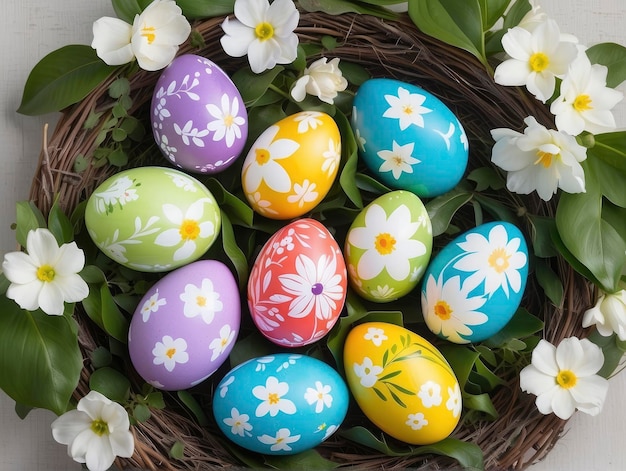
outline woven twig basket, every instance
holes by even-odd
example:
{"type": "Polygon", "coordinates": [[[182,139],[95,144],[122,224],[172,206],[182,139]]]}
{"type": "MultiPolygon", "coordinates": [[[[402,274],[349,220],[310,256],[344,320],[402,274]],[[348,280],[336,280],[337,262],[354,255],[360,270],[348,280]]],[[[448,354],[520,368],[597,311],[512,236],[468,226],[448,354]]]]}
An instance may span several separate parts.
{"type": "MultiPolygon", "coordinates": [[[[470,141],[470,168],[488,166],[492,142],[489,131],[501,127],[521,130],[524,118],[532,114],[543,124],[551,126],[552,118],[545,106],[521,89],[497,86],[480,63],[467,53],[439,42],[419,32],[406,16],[394,21],[387,21],[368,16],[346,14],[338,16],[302,12],[297,32],[302,43],[319,43],[323,35],[337,38],[338,46],[330,55],[363,65],[374,77],[390,77],[417,84],[437,96],[460,117],[470,141]]],[[[486,469],[522,469],[545,456],[562,434],[565,422],[553,415],[543,416],[534,406],[534,397],[520,392],[518,374],[512,372],[491,398],[500,417],[496,420],[462,425],[453,433],[454,437],[475,443],[483,449],[486,469]]],[[[42,152],[29,197],[46,214],[59,194],[62,208],[70,212],[82,200],[86,199],[97,185],[118,169],[113,167],[90,167],[79,175],[72,170],[76,155],[92,155],[99,127],[86,131],[82,125],[93,110],[106,108],[111,101],[106,91],[115,77],[111,77],[82,101],[66,110],[42,152]]],[[[137,449],[131,459],[117,461],[119,466],[146,469],[207,469],[242,466],[229,451],[229,445],[215,426],[201,427],[172,404],[166,409],[153,411],[150,419],[133,427],[137,449]],[[182,461],[169,458],[168,452],[176,441],[185,443],[185,457],[182,461]]],[[[545,320],[544,338],[553,343],[570,336],[584,337],[581,321],[582,312],[592,304],[593,288],[563,260],[555,258],[553,268],[564,284],[565,294],[562,306],[552,305],[531,277],[522,303],[529,311],[545,320]]],[[[458,465],[454,461],[440,457],[390,457],[343,440],[339,433],[317,448],[322,455],[346,467],[378,469],[405,468],[449,469],[458,465]]],[[[245,58],[234,59],[225,55],[219,44],[222,18],[213,18],[194,25],[206,42],[200,49],[186,42],[178,53],[195,53],[209,58],[231,74],[245,65],[245,58]]],[[[101,335],[84,314],[76,312],[80,327],[80,342],[86,362],[74,397],[80,398],[89,391],[88,382],[91,370],[88,354],[97,347],[101,335]]],[[[141,71],[132,77],[133,115],[146,119],[154,85],[160,74],[141,71]]],[[[524,210],[553,218],[556,202],[545,203],[533,197],[520,198],[502,191],[497,196],[517,214],[524,210]]],[[[155,149],[155,162],[166,165],[155,149]]],[[[531,227],[522,227],[526,234],[530,234],[531,227]]],[[[141,382],[138,378],[134,386],[139,390],[141,382]]],[[[129,377],[136,378],[130,370],[129,377]]]]}

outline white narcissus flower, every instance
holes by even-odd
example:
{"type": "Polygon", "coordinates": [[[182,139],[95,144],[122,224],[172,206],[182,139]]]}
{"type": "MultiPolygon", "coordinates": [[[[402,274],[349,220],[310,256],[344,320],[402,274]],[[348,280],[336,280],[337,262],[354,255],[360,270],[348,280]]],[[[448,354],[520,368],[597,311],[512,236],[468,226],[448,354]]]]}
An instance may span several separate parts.
{"type": "Polygon", "coordinates": [[[11,283],[6,292],[7,297],[14,300],[22,309],[32,311],[39,308],[47,314],[52,315],[62,315],[64,311],[64,303],[81,302],[89,293],[88,284],[77,274],[83,269],[85,262],[84,252],[73,242],[59,246],[54,236],[48,229],[40,228],[28,232],[26,246],[27,253],[21,252],[13,252],[5,254],[2,269],[6,277],[11,283]]]}
{"type": "Polygon", "coordinates": [[[227,17],[222,24],[222,28],[225,34],[221,39],[222,47],[227,54],[233,57],[241,57],[247,54],[251,68],[254,73],[259,73],[272,68],[277,64],[288,64],[294,61],[297,56],[298,38],[294,31],[299,21],[299,13],[292,0],[274,0],[271,6],[267,0],[236,0],[234,4],[234,13],[236,19],[232,20],[227,17]]]}
{"type": "Polygon", "coordinates": [[[97,55],[108,65],[121,65],[129,62],[136,58],[140,67],[145,70],[152,71],[163,69],[173,60],[179,47],[188,37],[191,31],[191,26],[174,0],[154,0],[143,12],[135,17],[132,26],[119,18],[103,17],[93,23],[93,40],[91,46],[97,51],[97,55]]]}
{"type": "Polygon", "coordinates": [[[594,307],[588,310],[584,313],[582,325],[587,328],[595,324],[598,331],[601,335],[607,337],[615,333],[621,341],[626,341],[626,288],[614,293],[601,293],[594,307]]]}
{"type": "Polygon", "coordinates": [[[299,102],[303,101],[307,93],[311,95],[316,96],[322,101],[332,105],[339,91],[343,91],[347,88],[348,82],[343,76],[339,66],[339,58],[333,58],[330,62],[324,57],[317,60],[304,70],[303,75],[295,83],[291,91],[291,95],[295,101],[299,102]]]}
{"type": "Polygon", "coordinates": [[[78,402],[77,409],[67,412],[55,420],[51,425],[53,437],[57,442],[68,446],[68,453],[75,461],[85,464],[90,471],[105,471],[109,469],[117,456],[126,458],[130,458],[134,451],[134,438],[129,429],[130,425],[127,412],[121,405],[111,401],[99,392],[91,391],[78,402]]]}
{"type": "Polygon", "coordinates": [[[555,116],[555,122],[558,129],[572,135],[577,135],[584,131],[596,134],[597,133],[612,131],[616,126],[615,119],[611,111],[617,103],[623,99],[623,94],[619,91],[606,86],[607,67],[599,64],[592,64],[586,54],[581,53],[569,67],[568,72],[560,85],[560,95],[551,105],[550,110],[555,116]]]}
{"type": "Polygon", "coordinates": [[[536,404],[539,411],[543,414],[553,413],[561,419],[568,419],[577,410],[592,415],[596,415],[601,411],[608,388],[608,381],[596,374],[604,364],[604,355],[600,348],[587,339],[581,340],[575,337],[571,337],[562,340],[557,347],[542,339],[532,352],[532,363],[520,371],[520,386],[523,391],[536,395],[536,404]]]}
{"type": "Polygon", "coordinates": [[[502,39],[502,45],[509,58],[497,66],[494,76],[495,83],[507,86],[525,86],[538,99],[544,102],[553,95],[556,83],[555,77],[561,77],[566,73],[569,65],[577,56],[577,49],[574,43],[562,40],[558,25],[552,20],[547,20],[530,31],[519,26],[509,29],[502,39]]]}
{"type": "Polygon", "coordinates": [[[507,187],[510,191],[521,194],[528,194],[535,190],[544,201],[549,201],[559,188],[568,193],[576,193],[585,192],[585,178],[584,171],[580,163],[586,159],[586,148],[578,144],[575,138],[568,134],[553,130],[549,130],[537,122],[534,117],[529,116],[524,121],[527,126],[522,134],[511,129],[499,128],[491,131],[492,136],[496,142],[492,150],[491,161],[507,172],[507,187]]]}

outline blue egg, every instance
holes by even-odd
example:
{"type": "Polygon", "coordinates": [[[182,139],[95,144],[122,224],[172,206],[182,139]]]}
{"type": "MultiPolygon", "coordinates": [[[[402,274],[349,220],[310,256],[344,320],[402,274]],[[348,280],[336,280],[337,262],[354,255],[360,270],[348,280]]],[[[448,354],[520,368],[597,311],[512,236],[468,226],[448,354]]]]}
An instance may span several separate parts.
{"type": "Polygon", "coordinates": [[[349,400],[348,389],[342,377],[328,364],[308,356],[283,353],[252,359],[239,365],[226,374],[217,387],[213,401],[213,413],[222,432],[235,443],[249,450],[270,455],[285,455],[299,453],[319,445],[337,430],[346,416],[349,400]]]}
{"type": "Polygon", "coordinates": [[[517,227],[507,222],[490,222],[472,229],[457,237],[442,249],[432,260],[425,272],[421,292],[421,302],[424,319],[430,330],[441,338],[460,344],[485,340],[500,331],[512,317],[520,304],[528,277],[528,249],[523,235],[517,227]]]}
{"type": "Polygon", "coordinates": [[[352,119],[352,124],[361,157],[375,177],[391,188],[408,190],[421,197],[434,197],[445,193],[453,188],[462,178],[467,165],[469,148],[467,136],[459,120],[445,104],[428,92],[414,85],[391,79],[369,79],[361,85],[354,99],[352,119]]]}

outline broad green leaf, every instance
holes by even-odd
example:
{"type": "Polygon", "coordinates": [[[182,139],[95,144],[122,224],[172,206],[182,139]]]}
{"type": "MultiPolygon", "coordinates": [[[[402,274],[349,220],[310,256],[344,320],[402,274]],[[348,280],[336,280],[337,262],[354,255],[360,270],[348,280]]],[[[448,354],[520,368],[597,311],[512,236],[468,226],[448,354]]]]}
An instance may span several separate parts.
{"type": "Polygon", "coordinates": [[[509,29],[518,25],[522,19],[531,9],[531,5],[529,0],[515,0],[504,17],[503,25],[501,29],[494,31],[488,31],[485,36],[486,40],[486,53],[488,57],[500,52],[503,52],[503,48],[501,42],[502,37],[509,29]]]}
{"type": "Polygon", "coordinates": [[[93,284],[97,284],[106,282],[106,277],[103,271],[98,267],[94,265],[86,265],[80,273],[81,277],[88,283],[93,284]]]}
{"type": "Polygon", "coordinates": [[[626,80],[626,48],[622,45],[614,43],[600,43],[588,48],[586,52],[591,62],[601,64],[608,68],[607,81],[607,86],[613,88],[619,86],[622,82],[626,80]]]}
{"type": "Polygon", "coordinates": [[[243,292],[247,284],[249,271],[248,263],[245,255],[237,243],[232,225],[228,216],[222,209],[221,212],[221,226],[222,246],[225,253],[234,266],[238,276],[239,286],[240,291],[243,292]]]}
{"type": "Polygon", "coordinates": [[[210,178],[206,183],[207,186],[211,193],[215,198],[220,208],[229,216],[230,220],[233,224],[242,225],[249,227],[253,225],[254,212],[250,206],[245,202],[226,189],[220,181],[215,178],[210,178]]]}
{"type": "Polygon", "coordinates": [[[389,192],[391,189],[372,177],[363,173],[357,172],[355,176],[356,185],[361,191],[365,191],[371,193],[375,195],[381,195],[389,192]]]}
{"type": "Polygon", "coordinates": [[[233,368],[238,365],[253,358],[269,355],[275,352],[275,345],[270,342],[258,331],[253,331],[252,333],[243,338],[237,340],[229,356],[230,367],[233,368]]]}
{"type": "Polygon", "coordinates": [[[441,345],[440,350],[442,354],[446,359],[454,372],[461,389],[463,390],[476,361],[480,355],[479,353],[466,346],[456,345],[447,345],[441,345]]]}
{"type": "Polygon", "coordinates": [[[489,188],[496,190],[499,190],[505,187],[505,181],[501,175],[495,169],[488,167],[481,167],[472,171],[467,177],[467,179],[476,183],[475,191],[483,191],[489,188]]]}
{"type": "Polygon", "coordinates": [[[103,367],[94,371],[89,378],[89,385],[90,389],[95,390],[99,392],[111,400],[122,404],[130,397],[130,380],[122,373],[110,367],[103,367]]]}
{"type": "Polygon", "coordinates": [[[177,393],[179,399],[192,413],[200,426],[206,426],[209,424],[209,420],[203,408],[200,404],[193,396],[191,393],[185,390],[177,391],[177,393]]]}
{"type": "Polygon", "coordinates": [[[100,368],[111,365],[113,358],[110,351],[106,348],[102,346],[99,346],[89,355],[93,366],[96,368],[100,368]]]}
{"type": "Polygon", "coordinates": [[[620,170],[621,173],[626,173],[626,131],[620,131],[616,132],[596,135],[594,137],[595,144],[592,148],[588,150],[588,154],[593,156],[620,170]]]}
{"type": "Polygon", "coordinates": [[[115,339],[123,343],[127,343],[128,339],[128,335],[129,323],[116,304],[107,284],[106,283],[101,285],[100,289],[102,316],[102,324],[105,331],[115,339]]]}
{"type": "Polygon", "coordinates": [[[618,338],[615,334],[605,337],[599,334],[597,330],[595,330],[588,336],[589,340],[596,344],[602,349],[604,356],[604,362],[603,366],[597,374],[605,378],[608,378],[615,372],[624,356],[624,350],[620,347],[618,338]]]}
{"type": "Polygon", "coordinates": [[[138,0],[112,0],[112,5],[116,15],[120,19],[132,25],[135,15],[140,14],[143,9],[138,0]]]}
{"type": "Polygon", "coordinates": [[[556,224],[553,218],[532,215],[528,215],[532,225],[531,236],[532,248],[535,256],[543,258],[549,258],[557,255],[558,253],[552,239],[553,232],[556,232],[556,224]]]}
{"type": "Polygon", "coordinates": [[[425,206],[429,216],[432,226],[433,236],[437,236],[446,232],[452,219],[458,210],[469,202],[472,198],[472,194],[463,190],[455,189],[445,194],[437,197],[429,201],[425,206]]]}
{"type": "Polygon", "coordinates": [[[294,470],[311,470],[320,471],[329,470],[337,468],[339,464],[322,457],[316,450],[312,449],[297,454],[280,456],[276,455],[268,455],[263,458],[266,464],[275,469],[294,470]]]}
{"type": "Polygon", "coordinates": [[[33,202],[29,201],[21,201],[16,204],[16,239],[18,244],[23,247],[27,247],[26,241],[29,232],[38,228],[46,227],[46,221],[43,215],[33,202]]]}
{"type": "Polygon", "coordinates": [[[175,0],[179,7],[183,10],[183,14],[189,19],[202,19],[231,14],[234,9],[234,0],[175,0]]]}
{"type": "Polygon", "coordinates": [[[563,298],[564,290],[563,285],[557,274],[552,269],[546,261],[541,259],[535,259],[535,271],[538,282],[546,295],[555,306],[560,306],[563,298]]]}
{"type": "Polygon", "coordinates": [[[53,205],[48,215],[48,228],[55,237],[59,245],[71,242],[74,238],[74,230],[71,222],[69,218],[62,210],[58,204],[58,199],[53,205]]]}
{"type": "Polygon", "coordinates": [[[368,14],[391,20],[396,19],[397,15],[389,10],[375,4],[371,4],[364,2],[345,0],[299,0],[298,3],[304,10],[312,12],[321,11],[333,15],[338,15],[344,13],[353,13],[368,14]]]}
{"type": "Polygon", "coordinates": [[[489,67],[485,53],[481,8],[478,0],[466,0],[462,2],[455,0],[422,0],[409,3],[409,15],[418,28],[423,32],[443,42],[467,51],[476,57],[484,66],[489,67]]]}
{"type": "Polygon", "coordinates": [[[38,310],[33,312],[23,311],[14,302],[3,296],[0,300],[0,363],[0,388],[16,401],[25,406],[48,409],[59,415],[66,411],[72,394],[78,383],[82,366],[82,356],[78,345],[75,321],[67,314],[60,316],[50,316],[38,310]]]}
{"type": "Polygon", "coordinates": [[[586,193],[572,194],[564,193],[559,202],[556,215],[556,221],[559,234],[565,246],[594,276],[599,282],[603,290],[609,292],[616,291],[623,267],[626,262],[626,242],[612,226],[602,219],[602,186],[596,179],[586,160],[583,164],[586,177],[586,193]]]}
{"type": "Polygon", "coordinates": [[[614,205],[609,202],[605,201],[603,205],[602,213],[602,217],[604,221],[611,225],[620,235],[620,237],[626,241],[626,208],[619,207],[614,205]]]}
{"type": "Polygon", "coordinates": [[[483,342],[487,346],[491,348],[500,348],[512,339],[522,339],[541,331],[545,324],[537,317],[533,315],[523,308],[518,308],[511,320],[496,334],[483,342]]]}
{"type": "MultiPolygon", "coordinates": [[[[603,153],[601,148],[595,146],[588,150],[588,157],[586,163],[588,167],[589,171],[593,172],[595,179],[600,183],[599,186],[603,195],[613,203],[623,208],[626,208],[626,193],[623,186],[626,179],[626,172],[610,164],[599,155],[603,153]]],[[[626,151],[626,133],[623,134],[624,139],[622,151],[626,151]]]]}
{"type": "Polygon", "coordinates": [[[361,195],[357,187],[355,178],[358,162],[357,145],[349,122],[346,116],[342,113],[338,112],[335,117],[337,123],[341,133],[342,139],[342,154],[343,166],[340,171],[340,184],[343,190],[348,197],[357,208],[362,208],[363,206],[361,195]]]}
{"type": "Polygon", "coordinates": [[[350,83],[354,85],[359,86],[367,80],[371,78],[371,74],[363,67],[361,65],[350,62],[344,61],[340,61],[339,66],[345,79],[350,83]]]}
{"type": "Polygon", "coordinates": [[[17,111],[25,115],[39,115],[52,112],[59,111],[81,100],[93,90],[117,68],[106,65],[96,54],[96,50],[87,45],[69,45],[52,52],[43,58],[32,70],[26,82],[21,103],[17,111]]]}
{"type": "Polygon", "coordinates": [[[272,69],[256,75],[249,67],[243,67],[233,74],[232,79],[240,92],[243,100],[247,107],[254,107],[256,102],[265,94],[272,83],[285,68],[281,66],[277,66],[272,69]]]}
{"type": "Polygon", "coordinates": [[[490,420],[496,420],[499,415],[492,402],[488,394],[484,393],[475,395],[467,393],[463,395],[463,406],[469,410],[478,411],[483,413],[487,415],[490,420]]]}
{"type": "Polygon", "coordinates": [[[509,222],[513,224],[517,224],[517,220],[513,212],[506,206],[500,202],[495,199],[483,195],[479,193],[474,194],[474,199],[486,210],[495,218],[500,220],[509,222]]]}
{"type": "Polygon", "coordinates": [[[474,382],[479,382],[475,379],[479,377],[481,383],[485,383],[482,388],[485,393],[489,392],[501,385],[505,383],[503,380],[489,369],[479,357],[475,363],[475,370],[472,375],[474,382]]]}
{"type": "Polygon", "coordinates": [[[479,0],[482,18],[483,28],[485,31],[491,29],[503,15],[511,2],[511,0],[479,0]]]}
{"type": "Polygon", "coordinates": [[[481,449],[475,444],[463,441],[453,438],[447,438],[431,445],[398,447],[390,445],[382,434],[378,437],[364,427],[356,426],[344,431],[337,432],[344,437],[355,442],[376,450],[389,456],[419,456],[431,454],[450,457],[458,461],[461,466],[468,470],[476,471],[484,469],[483,455],[481,449]]]}

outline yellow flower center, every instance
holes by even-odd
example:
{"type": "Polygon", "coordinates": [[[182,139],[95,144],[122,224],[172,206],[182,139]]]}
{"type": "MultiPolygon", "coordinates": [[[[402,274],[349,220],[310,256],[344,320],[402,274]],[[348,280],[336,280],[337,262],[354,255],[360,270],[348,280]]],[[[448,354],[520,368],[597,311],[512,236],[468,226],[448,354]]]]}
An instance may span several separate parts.
{"type": "Polygon", "coordinates": [[[141,30],[141,36],[146,38],[149,44],[151,45],[154,41],[156,37],[156,28],[151,26],[144,26],[141,30]]]}
{"type": "Polygon", "coordinates": [[[543,165],[544,168],[548,168],[550,167],[552,163],[552,159],[558,157],[557,155],[549,153],[548,152],[538,151],[536,155],[538,157],[536,161],[535,160],[535,165],[539,164],[543,165]]]}
{"type": "Polygon", "coordinates": [[[264,165],[269,162],[270,158],[270,152],[266,149],[256,149],[255,152],[255,158],[256,162],[260,165],[264,165]]]}
{"type": "Polygon", "coordinates": [[[324,396],[324,395],[322,392],[318,392],[317,396],[318,398],[318,400],[323,400],[324,396]]]}
{"type": "Polygon", "coordinates": [[[179,231],[181,238],[186,241],[191,240],[195,240],[199,236],[200,232],[200,227],[197,221],[188,219],[184,220],[179,229],[179,231]]]}
{"type": "Polygon", "coordinates": [[[402,108],[404,113],[408,115],[414,114],[413,113],[413,107],[409,105],[404,105],[402,108]]]}
{"type": "Polygon", "coordinates": [[[506,271],[510,265],[509,262],[510,255],[506,251],[504,248],[497,248],[492,252],[488,258],[488,262],[490,267],[494,269],[498,273],[502,273],[506,271]]]}
{"type": "Polygon", "coordinates": [[[280,400],[280,396],[276,393],[270,393],[268,396],[268,402],[273,405],[273,404],[277,404],[280,400]]]}
{"type": "Polygon", "coordinates": [[[397,167],[401,167],[403,165],[404,161],[402,157],[397,155],[396,155],[392,157],[392,159],[394,163],[397,167]]]}
{"type": "Polygon", "coordinates": [[[541,72],[546,69],[549,65],[549,59],[547,55],[541,52],[537,52],[532,55],[529,60],[529,64],[531,68],[534,72],[541,72]]]}
{"type": "Polygon", "coordinates": [[[37,277],[40,281],[45,282],[51,282],[54,280],[55,276],[55,271],[53,267],[49,265],[41,265],[37,270],[37,277]]]}
{"type": "Polygon", "coordinates": [[[226,346],[228,342],[228,338],[222,338],[221,341],[221,346],[224,347],[226,346]]]}
{"type": "Polygon", "coordinates": [[[255,33],[258,39],[262,41],[265,41],[272,38],[274,35],[274,28],[270,23],[266,22],[262,22],[257,25],[255,29],[255,33]]]}
{"type": "Polygon", "coordinates": [[[207,302],[207,298],[199,295],[199,296],[196,297],[196,303],[199,307],[203,307],[206,306],[207,302]]]}
{"type": "Polygon", "coordinates": [[[171,359],[176,353],[176,349],[174,348],[169,348],[165,353],[166,356],[171,359]]]}
{"type": "Polygon", "coordinates": [[[453,311],[447,302],[441,300],[436,303],[434,307],[434,314],[443,320],[449,320],[453,311]]]}
{"type": "Polygon", "coordinates": [[[232,126],[234,122],[234,118],[233,116],[229,114],[230,115],[226,115],[223,120],[226,127],[230,127],[232,126]]]}
{"type": "Polygon", "coordinates": [[[394,237],[388,233],[381,233],[376,236],[375,241],[375,247],[378,252],[382,255],[387,255],[391,253],[395,250],[396,241],[394,237]]]}
{"type": "Polygon", "coordinates": [[[107,422],[106,422],[101,419],[97,419],[97,420],[92,421],[90,428],[96,435],[101,436],[106,434],[107,435],[109,434],[109,430],[107,422]]]}
{"type": "Polygon", "coordinates": [[[592,109],[591,102],[592,102],[591,98],[587,95],[583,94],[579,95],[578,95],[574,101],[573,106],[576,111],[580,112],[582,111],[586,111],[592,109]]]}
{"type": "Polygon", "coordinates": [[[556,377],[556,381],[558,385],[566,389],[569,389],[575,386],[577,382],[577,377],[573,371],[569,370],[561,370],[556,377]]]}

